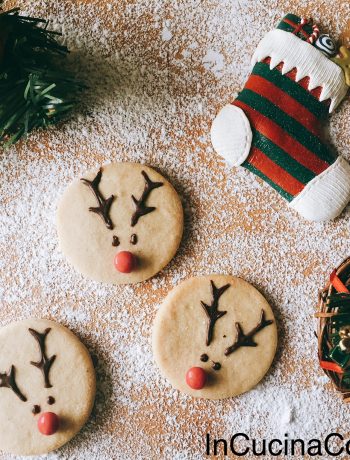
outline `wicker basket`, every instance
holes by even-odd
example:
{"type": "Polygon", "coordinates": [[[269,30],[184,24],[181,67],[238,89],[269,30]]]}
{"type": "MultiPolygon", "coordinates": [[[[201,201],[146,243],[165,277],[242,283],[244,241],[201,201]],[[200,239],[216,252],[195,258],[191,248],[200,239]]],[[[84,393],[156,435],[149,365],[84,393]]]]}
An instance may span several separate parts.
{"type": "MultiPolygon", "coordinates": [[[[318,336],[318,353],[321,366],[326,374],[332,381],[337,391],[340,392],[345,402],[350,402],[350,385],[345,386],[343,380],[344,374],[339,372],[324,368],[321,362],[325,363],[330,362],[329,353],[332,348],[332,344],[330,340],[331,335],[336,332],[336,331],[332,325],[332,317],[337,315],[338,308],[331,307],[329,304],[329,296],[337,292],[330,282],[319,294],[319,310],[315,317],[319,318],[317,338],[318,336]]],[[[337,268],[335,272],[338,277],[346,287],[350,286],[350,256],[337,268]]]]}

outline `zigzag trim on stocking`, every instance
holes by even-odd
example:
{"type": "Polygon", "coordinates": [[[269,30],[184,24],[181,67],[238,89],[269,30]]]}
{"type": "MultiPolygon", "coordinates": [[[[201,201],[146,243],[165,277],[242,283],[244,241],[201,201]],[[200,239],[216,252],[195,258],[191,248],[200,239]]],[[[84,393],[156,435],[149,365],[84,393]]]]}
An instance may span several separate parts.
{"type": "Polygon", "coordinates": [[[285,74],[296,68],[295,81],[299,81],[305,77],[309,77],[308,90],[310,91],[318,87],[322,87],[319,99],[321,102],[331,98],[331,103],[329,107],[329,112],[333,111],[346,95],[348,89],[342,68],[323,55],[320,51],[311,45],[292,34],[278,29],[276,29],[266,34],[259,44],[252,58],[252,67],[255,63],[260,62],[269,57],[271,70],[282,63],[281,74],[285,74]]]}

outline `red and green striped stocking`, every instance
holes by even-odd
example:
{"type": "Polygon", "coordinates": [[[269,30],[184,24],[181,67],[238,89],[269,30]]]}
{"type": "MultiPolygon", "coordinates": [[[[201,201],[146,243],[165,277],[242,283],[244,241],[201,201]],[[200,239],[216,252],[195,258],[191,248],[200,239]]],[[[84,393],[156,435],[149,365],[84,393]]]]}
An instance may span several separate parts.
{"type": "Polygon", "coordinates": [[[211,135],[214,148],[230,164],[236,166],[241,165],[265,180],[287,200],[291,206],[308,220],[322,221],[334,218],[343,210],[350,198],[350,165],[341,157],[336,157],[323,140],[323,122],[344,97],[348,88],[342,68],[329,58],[335,54],[335,48],[329,36],[319,36],[318,27],[305,20],[293,15],[287,15],[276,29],[267,34],[258,46],[253,58],[253,69],[244,88],[233,103],[226,106],[220,111],[213,123],[211,135]]]}

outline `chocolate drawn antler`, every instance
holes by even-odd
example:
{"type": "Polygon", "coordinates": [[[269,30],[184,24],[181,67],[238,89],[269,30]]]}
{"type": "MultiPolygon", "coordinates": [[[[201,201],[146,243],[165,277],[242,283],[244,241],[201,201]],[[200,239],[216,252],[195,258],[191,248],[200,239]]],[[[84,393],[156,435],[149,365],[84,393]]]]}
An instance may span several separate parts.
{"type": "Polygon", "coordinates": [[[211,286],[213,298],[211,305],[208,305],[201,300],[201,304],[207,316],[208,320],[207,334],[206,345],[209,346],[211,342],[213,335],[214,328],[216,321],[227,313],[227,311],[219,311],[218,308],[219,300],[222,295],[230,286],[230,284],[226,284],[220,288],[217,288],[211,279],[211,286]]]}
{"type": "Polygon", "coordinates": [[[44,376],[45,388],[51,388],[52,386],[49,379],[49,373],[52,365],[56,358],[56,354],[48,358],[46,354],[46,348],[45,344],[46,338],[48,334],[51,330],[51,328],[45,329],[44,333],[40,333],[33,329],[29,328],[29,331],[33,336],[36,340],[39,346],[41,357],[40,361],[36,362],[31,361],[30,364],[40,369],[44,376]]]}
{"type": "Polygon", "coordinates": [[[0,373],[0,387],[9,388],[16,394],[21,401],[25,402],[28,400],[27,399],[22,393],[19,389],[16,383],[15,378],[15,368],[12,364],[10,370],[6,373],[0,373]]]}
{"type": "Polygon", "coordinates": [[[160,187],[164,185],[162,182],[153,182],[149,177],[145,171],[141,172],[145,180],[145,185],[144,190],[140,198],[138,199],[132,194],[132,199],[135,205],[136,209],[131,219],[131,227],[134,227],[138,222],[139,218],[153,211],[157,208],[153,207],[146,206],[146,201],[152,191],[153,190],[160,187]]]}
{"type": "Polygon", "coordinates": [[[257,326],[252,329],[248,334],[244,334],[241,326],[239,322],[236,322],[235,325],[237,332],[236,340],[232,345],[225,350],[224,355],[228,356],[242,346],[251,347],[256,347],[257,343],[253,339],[256,334],[261,330],[274,322],[273,320],[265,320],[265,312],[262,308],[260,320],[257,326]]]}
{"type": "Polygon", "coordinates": [[[102,169],[100,169],[96,176],[92,181],[82,178],[81,180],[84,184],[88,186],[95,196],[99,206],[97,207],[89,207],[89,211],[98,214],[102,219],[106,225],[108,229],[112,230],[114,226],[109,214],[112,203],[114,199],[114,195],[111,195],[109,198],[105,199],[102,195],[99,190],[99,184],[101,180],[102,176],[102,169]]]}

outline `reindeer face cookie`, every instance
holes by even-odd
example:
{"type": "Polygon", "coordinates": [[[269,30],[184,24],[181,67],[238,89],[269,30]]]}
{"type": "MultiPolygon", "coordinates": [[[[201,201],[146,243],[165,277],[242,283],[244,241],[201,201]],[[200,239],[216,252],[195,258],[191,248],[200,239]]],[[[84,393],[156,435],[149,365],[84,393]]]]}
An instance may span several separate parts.
{"type": "Polygon", "coordinates": [[[88,277],[97,281],[119,284],[140,282],[153,276],[169,263],[177,251],[183,233],[183,214],[181,202],[175,190],[167,180],[154,170],[141,164],[131,163],[116,163],[103,166],[101,169],[88,172],[79,180],[74,181],[65,191],[58,210],[58,232],[61,249],[68,259],[77,270],[88,277]]]}
{"type": "Polygon", "coordinates": [[[66,443],[80,430],[87,420],[93,407],[95,392],[95,372],[90,356],[86,348],[72,332],[55,322],[38,319],[30,319],[6,325],[0,331],[0,449],[6,452],[21,455],[37,455],[54,450],[66,443]]]}
{"type": "Polygon", "coordinates": [[[170,292],[157,313],[153,333],[153,348],[155,359],[162,373],[176,389],[193,396],[214,399],[219,399],[234,396],[250,390],[262,379],[270,367],[276,351],[277,341],[277,331],[272,310],[266,300],[253,286],[241,279],[223,275],[215,275],[192,278],[182,283],[170,292]]]}

